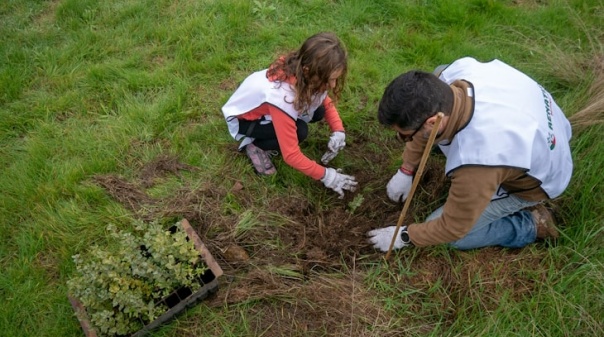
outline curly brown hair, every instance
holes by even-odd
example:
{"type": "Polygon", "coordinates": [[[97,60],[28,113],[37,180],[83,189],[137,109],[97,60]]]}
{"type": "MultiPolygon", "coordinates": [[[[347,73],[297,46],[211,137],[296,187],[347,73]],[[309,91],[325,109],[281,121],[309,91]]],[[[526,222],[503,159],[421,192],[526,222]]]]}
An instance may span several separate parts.
{"type": "Polygon", "coordinates": [[[319,94],[329,87],[328,85],[330,77],[336,71],[342,71],[341,76],[336,80],[336,84],[332,90],[332,99],[337,102],[343,89],[347,72],[347,51],[342,43],[335,34],[328,32],[322,32],[309,37],[302,45],[299,50],[293,51],[279,58],[272,63],[267,72],[267,76],[277,81],[284,82],[293,77],[297,80],[293,86],[296,92],[293,104],[296,110],[301,111],[309,107],[312,101],[313,95],[319,94]]]}

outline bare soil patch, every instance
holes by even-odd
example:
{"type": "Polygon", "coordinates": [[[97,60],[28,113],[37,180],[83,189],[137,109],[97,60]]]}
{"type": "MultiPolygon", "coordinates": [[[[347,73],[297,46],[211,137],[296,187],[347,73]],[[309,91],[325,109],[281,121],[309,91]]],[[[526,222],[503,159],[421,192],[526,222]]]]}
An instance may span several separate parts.
{"type": "MultiPolygon", "coordinates": [[[[368,230],[396,223],[402,207],[389,201],[383,189],[391,175],[388,168],[378,165],[375,169],[352,172],[361,184],[374,184],[380,187],[363,192],[364,202],[352,212],[347,205],[355,195],[335,201],[329,209],[320,209],[310,200],[294,191],[286,196],[260,196],[266,200],[260,209],[256,203],[259,196],[238,181],[234,181],[227,187],[209,184],[195,187],[185,186],[166,199],[150,198],[145,191],[167,175],[178,175],[181,171],[197,169],[179,162],[176,157],[167,155],[159,157],[143,166],[137,179],[129,181],[117,176],[97,176],[93,180],[105,189],[109,195],[144,220],[170,217],[189,219],[225,271],[220,291],[205,303],[217,309],[251,303],[251,328],[266,336],[293,336],[326,335],[334,336],[401,335],[387,329],[394,316],[405,314],[389,312],[382,307],[385,300],[366,279],[369,270],[383,259],[384,254],[377,252],[368,245],[365,236],[368,230]],[[222,209],[226,197],[234,198],[250,212],[257,224],[244,232],[236,228],[241,215],[222,209]]],[[[391,273],[381,276],[380,281],[402,291],[414,290],[405,300],[409,310],[421,312],[427,321],[418,326],[428,332],[445,317],[446,321],[454,321],[458,310],[472,300],[480,310],[496,310],[500,297],[510,293],[519,298],[532,295],[537,280],[544,278],[547,268],[543,266],[543,256],[528,253],[523,250],[488,248],[473,252],[446,251],[446,255],[426,248],[409,255],[398,253],[392,259],[407,259],[411,270],[405,270],[393,263],[391,273]],[[439,304],[426,310],[426,301],[439,304]],[[439,284],[441,291],[430,291],[439,284]]],[[[442,161],[437,154],[429,162],[405,223],[412,223],[414,214],[426,215],[443,201],[448,187],[442,169],[442,161]]],[[[382,161],[381,154],[360,147],[350,152],[376,164],[382,161]]],[[[189,323],[195,326],[203,324],[193,319],[189,323]]],[[[183,335],[190,335],[190,330],[182,330],[183,335]]],[[[236,322],[241,318],[234,315],[231,319],[236,322]]],[[[211,331],[211,327],[202,327],[205,332],[211,331]]]]}

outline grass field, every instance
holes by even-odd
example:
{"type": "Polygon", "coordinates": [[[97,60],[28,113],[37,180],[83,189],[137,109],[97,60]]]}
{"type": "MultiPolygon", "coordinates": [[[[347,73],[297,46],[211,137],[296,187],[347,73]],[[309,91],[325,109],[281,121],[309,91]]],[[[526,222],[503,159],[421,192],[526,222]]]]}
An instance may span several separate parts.
{"type": "MultiPolygon", "coordinates": [[[[66,282],[74,272],[72,256],[108,239],[105,228],[109,223],[127,229],[134,219],[163,221],[167,224],[187,217],[226,271],[218,294],[155,332],[153,336],[604,336],[604,190],[602,182],[604,154],[604,3],[600,0],[424,0],[292,1],[194,0],[5,0],[0,3],[0,327],[0,336],[83,336],[66,296],[66,282]],[[462,253],[442,246],[396,252],[390,265],[363,240],[366,230],[397,222],[401,207],[388,201],[384,186],[400,164],[401,145],[376,120],[377,103],[386,85],[398,74],[414,68],[429,70],[465,55],[485,61],[497,58],[529,74],[546,88],[573,122],[572,149],[576,168],[569,189],[555,203],[562,217],[561,238],[553,243],[539,243],[517,250],[490,248],[462,253]],[[338,107],[347,130],[347,148],[331,163],[358,178],[360,190],[344,199],[276,159],[278,174],[268,178],[258,177],[229,135],[220,108],[250,72],[266,68],[276,56],[298,47],[305,38],[319,31],[335,31],[349,50],[348,82],[338,107]],[[243,248],[250,257],[241,260],[227,255],[229,247],[243,248]]],[[[444,200],[447,182],[442,177],[442,158],[436,155],[431,160],[407,221],[420,220],[444,200]]],[[[325,148],[329,133],[325,125],[315,125],[301,150],[318,161],[325,148]]]]}

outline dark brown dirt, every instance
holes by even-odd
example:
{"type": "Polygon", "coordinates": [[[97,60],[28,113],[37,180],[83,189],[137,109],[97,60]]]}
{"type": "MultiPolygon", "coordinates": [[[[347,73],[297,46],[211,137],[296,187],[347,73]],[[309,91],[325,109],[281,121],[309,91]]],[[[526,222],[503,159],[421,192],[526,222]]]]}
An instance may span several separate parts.
{"type": "Polygon", "coordinates": [[[179,175],[181,170],[196,170],[197,168],[180,162],[177,157],[168,155],[160,155],[142,168],[140,176],[142,186],[146,188],[153,186],[156,178],[161,178],[171,173],[172,174],[179,175]]]}
{"type": "Polygon", "coordinates": [[[100,175],[93,178],[94,182],[104,188],[110,196],[122,204],[128,210],[136,212],[144,205],[153,203],[155,201],[150,197],[136,185],[125,180],[118,176],[108,175],[102,176],[100,175]]]}
{"type": "MultiPolygon", "coordinates": [[[[144,191],[169,174],[178,175],[180,171],[196,169],[170,156],[161,156],[142,167],[138,179],[132,182],[113,176],[96,176],[93,181],[105,189],[107,193],[143,220],[163,218],[186,218],[193,225],[225,271],[220,292],[204,303],[218,310],[244,303],[252,303],[252,328],[265,336],[352,335],[401,335],[387,329],[393,314],[382,307],[384,292],[376,293],[365,279],[370,268],[381,262],[384,256],[367,245],[365,233],[370,229],[396,224],[402,207],[389,201],[383,191],[391,173],[387,167],[378,166],[374,169],[352,172],[362,186],[376,186],[362,191],[364,201],[353,211],[346,205],[353,200],[354,194],[335,202],[327,209],[321,209],[309,199],[294,191],[286,196],[262,196],[266,201],[259,206],[257,193],[236,180],[226,187],[210,184],[199,187],[183,187],[167,199],[153,199],[144,191]],[[236,199],[243,209],[252,212],[259,225],[239,234],[236,228],[242,214],[222,208],[226,197],[236,199]],[[281,225],[268,225],[281,221],[281,225]]],[[[402,259],[411,269],[391,262],[391,272],[380,276],[381,281],[400,291],[412,289],[405,298],[407,308],[426,317],[426,322],[417,323],[421,332],[429,333],[435,324],[455,320],[457,311],[470,301],[481,310],[496,310],[500,296],[524,297],[532,294],[536,280],[545,276],[547,268],[540,267],[543,257],[520,250],[489,248],[471,252],[411,248],[415,254],[397,253],[392,259],[402,259]],[[426,301],[440,305],[426,309],[426,301]],[[534,270],[529,276],[525,270],[534,270]]],[[[442,157],[434,155],[429,161],[404,223],[422,219],[443,202],[448,186],[442,171],[442,157]]],[[[375,163],[383,162],[382,154],[365,151],[355,159],[375,163]]],[[[193,335],[189,325],[183,336],[193,335]]],[[[201,323],[192,319],[189,324],[195,327],[201,323]]],[[[231,319],[235,322],[241,319],[234,315],[231,319]]],[[[200,327],[207,332],[210,327],[200,327]]]]}

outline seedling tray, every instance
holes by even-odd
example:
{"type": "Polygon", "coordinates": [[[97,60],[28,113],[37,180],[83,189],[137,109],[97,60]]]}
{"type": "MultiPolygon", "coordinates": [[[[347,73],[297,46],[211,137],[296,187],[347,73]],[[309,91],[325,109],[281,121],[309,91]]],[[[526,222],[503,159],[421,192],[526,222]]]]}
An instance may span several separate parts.
{"type": "MultiPolygon", "coordinates": [[[[194,292],[190,289],[185,287],[176,290],[171,294],[162,300],[169,309],[163,314],[136,332],[130,335],[130,337],[141,337],[146,335],[153,330],[172,319],[179,313],[207,297],[218,290],[219,285],[218,281],[219,277],[223,275],[223,271],[187,220],[183,219],[181,224],[189,239],[193,241],[195,247],[199,252],[208,269],[199,279],[201,288],[194,292]]],[[[68,295],[68,298],[74,310],[86,337],[97,337],[98,335],[94,328],[91,324],[87,314],[86,309],[78,299],[68,295]]]]}

